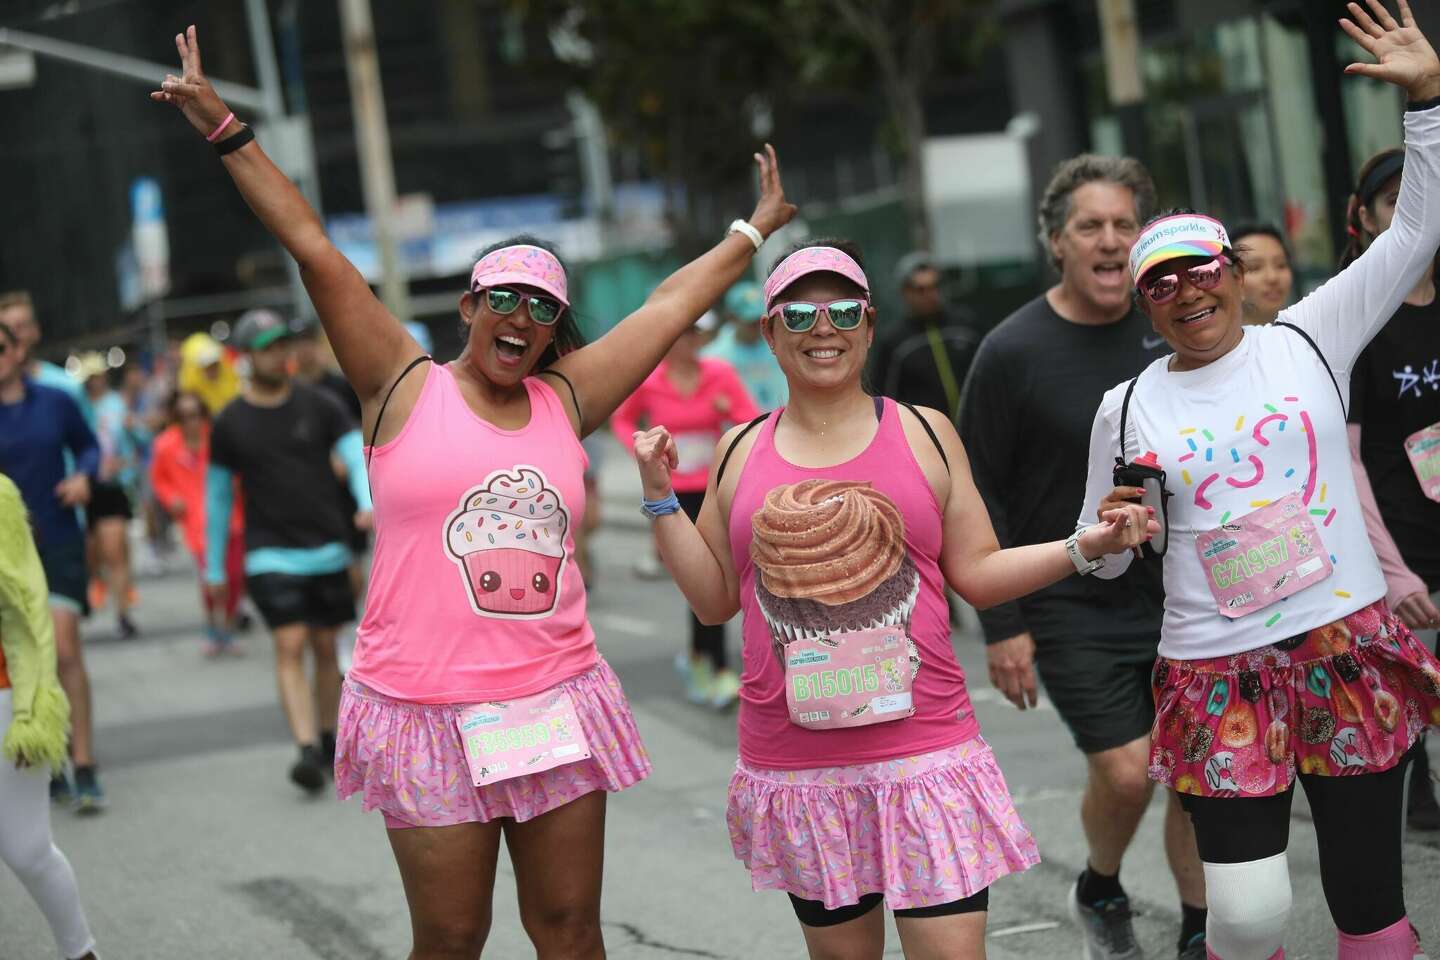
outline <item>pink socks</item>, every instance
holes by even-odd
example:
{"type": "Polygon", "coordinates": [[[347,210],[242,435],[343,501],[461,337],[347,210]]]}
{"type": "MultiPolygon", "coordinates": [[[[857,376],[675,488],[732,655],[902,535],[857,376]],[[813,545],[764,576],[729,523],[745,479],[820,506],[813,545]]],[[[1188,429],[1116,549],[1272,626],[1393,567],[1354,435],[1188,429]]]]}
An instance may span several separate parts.
{"type": "Polygon", "coordinates": [[[1379,931],[1359,936],[1351,935],[1337,930],[1338,946],[1338,960],[1410,960],[1421,955],[1418,939],[1413,931],[1408,918],[1404,918],[1379,931]]]}

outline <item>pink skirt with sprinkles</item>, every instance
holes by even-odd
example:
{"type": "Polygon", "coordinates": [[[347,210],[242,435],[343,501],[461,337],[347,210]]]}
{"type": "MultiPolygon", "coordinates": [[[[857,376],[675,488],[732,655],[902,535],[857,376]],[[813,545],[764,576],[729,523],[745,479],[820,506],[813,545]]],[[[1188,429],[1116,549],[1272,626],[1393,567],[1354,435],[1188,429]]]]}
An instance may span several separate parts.
{"type": "Polygon", "coordinates": [[[1349,776],[1386,771],[1398,763],[1427,725],[1440,725],[1440,662],[1386,606],[1379,600],[1339,620],[1276,643],[1234,655],[1196,660],[1157,659],[1152,677],[1156,706],[1149,770],[1150,778],[1181,793],[1220,797],[1263,797],[1290,790],[1297,775],[1349,776]]]}
{"type": "Polygon", "coordinates": [[[617,792],[648,777],[652,768],[617,676],[602,657],[593,668],[554,687],[569,692],[593,755],[588,759],[480,787],[474,786],[455,718],[465,704],[424,704],[390,698],[352,681],[345,684],[340,704],[335,767],[336,790],[341,800],[359,792],[364,811],[380,809],[389,828],[446,826],[506,817],[525,822],[593,791],[617,792]]]}
{"type": "Polygon", "coordinates": [[[912,757],[869,764],[801,770],[759,770],[739,761],[730,784],[727,817],[734,853],[751,872],[753,890],[781,889],[803,899],[822,901],[828,910],[856,903],[864,893],[881,892],[889,909],[903,909],[942,904],[970,897],[1006,874],[1023,871],[1039,862],[1038,846],[1018,814],[990,747],[979,737],[952,747],[912,757]]]}

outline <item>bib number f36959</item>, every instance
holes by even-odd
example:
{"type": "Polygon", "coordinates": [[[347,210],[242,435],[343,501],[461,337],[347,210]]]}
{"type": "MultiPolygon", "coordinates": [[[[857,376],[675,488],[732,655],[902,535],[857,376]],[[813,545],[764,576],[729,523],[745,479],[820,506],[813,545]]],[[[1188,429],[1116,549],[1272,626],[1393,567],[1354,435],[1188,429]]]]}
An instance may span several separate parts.
{"type": "Polygon", "coordinates": [[[537,773],[591,757],[591,752],[584,731],[579,722],[569,692],[553,689],[512,701],[476,704],[461,710],[457,720],[473,782],[477,786],[484,786],[519,776],[537,773]]]}

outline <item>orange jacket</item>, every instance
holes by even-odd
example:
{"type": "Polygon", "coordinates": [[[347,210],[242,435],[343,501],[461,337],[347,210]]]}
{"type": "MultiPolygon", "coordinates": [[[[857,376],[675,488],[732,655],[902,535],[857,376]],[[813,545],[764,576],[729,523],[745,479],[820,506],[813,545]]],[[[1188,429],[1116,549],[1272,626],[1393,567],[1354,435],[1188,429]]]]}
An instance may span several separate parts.
{"type": "MultiPolygon", "coordinates": [[[[205,538],[205,502],[206,476],[209,460],[209,424],[202,426],[203,431],[200,449],[194,452],[186,444],[179,426],[173,425],[164,430],[154,441],[151,460],[151,482],[156,498],[165,509],[173,515],[177,507],[183,503],[184,513],[180,520],[188,547],[195,556],[203,558],[205,538]]],[[[234,498],[230,529],[232,539],[243,534],[243,516],[237,481],[237,494],[234,498]]]]}

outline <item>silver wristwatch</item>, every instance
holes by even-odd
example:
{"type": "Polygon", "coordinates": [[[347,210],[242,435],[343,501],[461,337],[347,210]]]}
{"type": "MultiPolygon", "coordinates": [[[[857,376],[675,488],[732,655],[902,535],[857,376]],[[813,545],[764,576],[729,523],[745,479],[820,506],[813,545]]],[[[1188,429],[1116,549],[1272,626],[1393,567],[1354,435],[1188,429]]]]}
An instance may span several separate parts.
{"type": "Polygon", "coordinates": [[[1103,555],[1093,560],[1087,560],[1080,551],[1078,541],[1084,530],[1076,530],[1065,542],[1065,550],[1078,574],[1085,576],[1105,566],[1105,559],[1103,555]]]}

